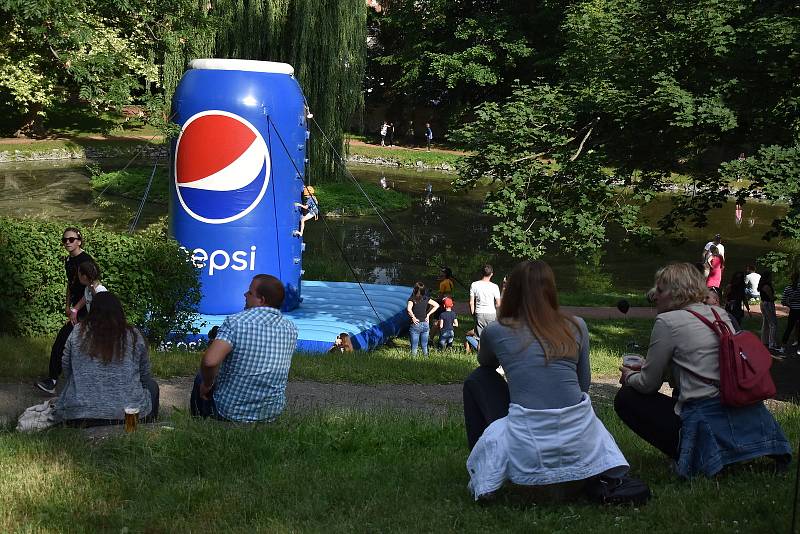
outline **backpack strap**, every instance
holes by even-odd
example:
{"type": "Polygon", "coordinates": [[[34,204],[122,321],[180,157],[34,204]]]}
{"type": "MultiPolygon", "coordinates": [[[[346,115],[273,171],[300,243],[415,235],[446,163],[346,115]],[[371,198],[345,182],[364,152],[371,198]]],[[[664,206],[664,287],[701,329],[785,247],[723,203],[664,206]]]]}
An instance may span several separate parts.
{"type": "MultiPolygon", "coordinates": [[[[717,323],[723,323],[721,318],[714,308],[710,306],[711,310],[715,317],[715,322],[713,323],[702,315],[692,310],[686,309],[683,310],[690,313],[699,319],[711,329],[720,339],[722,335],[721,328],[717,323]]],[[[719,388],[719,381],[712,380],[702,376],[685,367],[679,365],[680,368],[708,385],[712,385],[719,388]]],[[[725,325],[726,329],[727,325],[725,325]]]]}

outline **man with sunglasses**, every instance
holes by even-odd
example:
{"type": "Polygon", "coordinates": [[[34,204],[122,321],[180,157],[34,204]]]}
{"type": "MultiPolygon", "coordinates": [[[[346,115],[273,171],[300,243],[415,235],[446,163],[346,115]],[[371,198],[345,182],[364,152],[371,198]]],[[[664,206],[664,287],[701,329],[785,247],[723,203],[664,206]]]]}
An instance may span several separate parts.
{"type": "Polygon", "coordinates": [[[78,266],[85,261],[94,260],[91,256],[82,249],[83,239],[79,230],[74,227],[67,227],[62,234],[62,244],[69,255],[65,259],[66,286],[65,299],[65,313],[68,319],[57,335],[51,350],[48,377],[34,384],[41,390],[51,395],[55,394],[57,381],[62,371],[62,357],[66,342],[74,326],[86,313],[85,307],[79,311],[75,309],[75,305],[83,298],[85,286],[81,284],[78,275],[78,266]]]}

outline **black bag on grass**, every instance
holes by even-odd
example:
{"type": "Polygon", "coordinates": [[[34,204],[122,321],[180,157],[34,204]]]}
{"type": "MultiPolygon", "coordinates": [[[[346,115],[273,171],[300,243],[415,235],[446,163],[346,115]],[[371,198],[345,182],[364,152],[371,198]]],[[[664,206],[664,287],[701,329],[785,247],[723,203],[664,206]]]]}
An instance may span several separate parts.
{"type": "Polygon", "coordinates": [[[606,477],[601,475],[587,482],[585,489],[586,495],[589,499],[607,505],[631,504],[638,505],[644,505],[651,497],[651,493],[649,488],[644,481],[631,477],[624,477],[618,478],[606,477]]]}

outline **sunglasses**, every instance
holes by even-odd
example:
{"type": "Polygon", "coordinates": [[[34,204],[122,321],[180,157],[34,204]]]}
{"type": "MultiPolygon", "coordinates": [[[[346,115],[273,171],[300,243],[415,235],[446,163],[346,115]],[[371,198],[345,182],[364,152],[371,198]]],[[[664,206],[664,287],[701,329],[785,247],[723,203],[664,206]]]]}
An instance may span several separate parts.
{"type": "Polygon", "coordinates": [[[76,237],[63,237],[61,241],[62,241],[62,244],[72,243],[78,240],[80,240],[80,238],[76,237]]]}

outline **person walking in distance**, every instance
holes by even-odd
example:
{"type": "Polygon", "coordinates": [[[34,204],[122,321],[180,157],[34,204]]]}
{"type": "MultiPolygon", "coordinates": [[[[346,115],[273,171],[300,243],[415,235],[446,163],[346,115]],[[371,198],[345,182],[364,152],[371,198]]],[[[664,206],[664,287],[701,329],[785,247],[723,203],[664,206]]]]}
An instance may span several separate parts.
{"type": "Polygon", "coordinates": [[[41,390],[51,395],[55,394],[57,381],[62,372],[62,359],[66,342],[72,331],[75,323],[84,317],[87,312],[86,308],[76,309],[76,305],[84,298],[85,290],[85,285],[80,282],[78,275],[78,267],[83,263],[94,259],[82,249],[83,236],[77,227],[67,227],[63,232],[61,241],[68,255],[65,259],[66,286],[64,303],[67,320],[58,333],[51,349],[48,377],[34,384],[41,390]]]}
{"type": "MultiPolygon", "coordinates": [[[[789,285],[785,287],[781,301],[783,305],[789,307],[789,314],[785,330],[782,339],[782,344],[785,352],[789,351],[791,335],[795,328],[797,328],[797,338],[800,339],[800,272],[794,270],[791,275],[789,285]]],[[[800,352],[800,345],[797,350],[800,352]]]]}
{"type": "Polygon", "coordinates": [[[433,135],[431,130],[430,123],[426,123],[425,137],[426,141],[426,145],[427,151],[431,151],[431,144],[433,135]]]}
{"type": "Polygon", "coordinates": [[[380,129],[381,142],[381,146],[386,146],[386,139],[388,132],[388,130],[389,126],[387,121],[384,121],[380,129]]]}
{"type": "Polygon", "coordinates": [[[496,321],[496,311],[500,304],[500,291],[498,286],[491,281],[493,274],[493,267],[489,264],[485,264],[482,268],[481,274],[482,276],[481,280],[473,282],[470,287],[470,295],[469,302],[471,314],[475,317],[477,335],[479,339],[483,330],[489,323],[496,321]]]}

